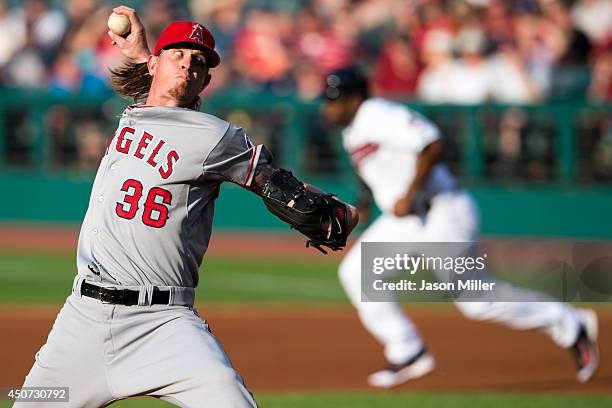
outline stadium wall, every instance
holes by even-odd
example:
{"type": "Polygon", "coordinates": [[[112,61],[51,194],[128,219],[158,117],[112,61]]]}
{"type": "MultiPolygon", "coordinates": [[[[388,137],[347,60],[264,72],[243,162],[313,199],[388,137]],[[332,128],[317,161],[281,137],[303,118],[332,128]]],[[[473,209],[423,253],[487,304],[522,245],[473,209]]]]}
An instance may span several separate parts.
{"type": "MultiPolygon", "coordinates": [[[[609,213],[612,202],[612,189],[590,187],[564,189],[564,187],[477,185],[469,189],[479,205],[482,219],[482,231],[484,235],[590,238],[612,238],[612,218],[609,213]]],[[[5,193],[0,203],[0,221],[22,223],[80,223],[87,207],[92,180],[79,177],[6,173],[0,175],[0,186],[5,193]]],[[[280,231],[288,228],[269,214],[256,196],[233,185],[224,185],[216,205],[215,228],[220,229],[257,229],[280,231]]],[[[351,201],[356,194],[353,185],[327,182],[320,182],[319,186],[338,195],[344,199],[351,201]]]]}

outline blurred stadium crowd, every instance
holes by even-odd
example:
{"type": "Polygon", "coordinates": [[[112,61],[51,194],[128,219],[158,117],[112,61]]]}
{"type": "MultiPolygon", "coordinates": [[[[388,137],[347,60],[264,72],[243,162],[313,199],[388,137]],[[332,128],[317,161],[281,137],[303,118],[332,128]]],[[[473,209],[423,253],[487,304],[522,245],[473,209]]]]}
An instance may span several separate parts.
{"type": "Polygon", "coordinates": [[[441,128],[447,143],[446,160],[459,177],[483,177],[492,181],[546,181],[607,182],[612,180],[612,119],[609,113],[612,100],[612,0],[120,0],[114,1],[76,0],[0,0],[0,166],[52,169],[76,169],[90,175],[97,166],[125,102],[111,95],[108,69],[122,64],[122,57],[107,37],[107,20],[112,7],[122,3],[135,8],[148,31],[150,48],[169,21],[188,19],[204,22],[215,35],[223,63],[212,71],[213,80],[205,92],[205,109],[241,125],[260,143],[265,143],[282,162],[294,168],[299,161],[308,173],[335,177],[346,167],[330,126],[316,113],[316,99],[321,93],[326,72],[357,63],[369,74],[374,94],[415,103],[441,128]],[[474,157],[467,157],[466,141],[472,139],[480,142],[482,168],[474,170],[474,157]],[[273,100],[295,95],[292,114],[275,108],[273,100]],[[481,103],[490,101],[511,105],[497,107],[481,103]],[[215,105],[215,100],[225,100],[224,108],[215,105]],[[236,94],[245,100],[234,104],[236,94]]]}
{"type": "MultiPolygon", "coordinates": [[[[375,93],[393,98],[422,100],[426,102],[471,104],[490,100],[512,103],[530,103],[547,100],[586,99],[597,101],[612,101],[612,0],[299,0],[186,0],[124,1],[137,9],[149,35],[149,46],[169,22],[176,19],[194,19],[208,25],[215,36],[224,63],[214,71],[210,93],[229,87],[262,89],[281,95],[296,94],[303,100],[311,100],[320,94],[325,73],[333,69],[357,63],[370,72],[375,93]]],[[[94,93],[108,89],[108,67],[117,66],[122,60],[106,35],[106,22],[111,7],[120,3],[89,0],[0,0],[0,87],[22,87],[50,89],[54,93],[94,93]]]]}

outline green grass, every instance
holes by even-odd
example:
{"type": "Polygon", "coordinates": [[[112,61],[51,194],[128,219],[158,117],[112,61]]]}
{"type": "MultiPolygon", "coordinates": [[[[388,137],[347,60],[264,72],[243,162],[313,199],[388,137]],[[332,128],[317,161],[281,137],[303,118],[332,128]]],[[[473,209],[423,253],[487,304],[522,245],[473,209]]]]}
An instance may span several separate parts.
{"type": "Polygon", "coordinates": [[[291,394],[263,395],[257,399],[262,408],[278,408],[283,407],[290,408],[376,408],[380,407],[389,408],[404,408],[408,407],[429,408],[488,408],[492,407],[501,408],[586,408],[609,407],[612,402],[612,397],[540,395],[490,394],[426,393],[399,393],[395,392],[379,393],[369,393],[362,392],[346,394],[291,394]]]}
{"type": "MultiPolygon", "coordinates": [[[[493,408],[602,408],[612,406],[612,397],[608,396],[551,395],[541,394],[461,393],[410,393],[388,392],[378,393],[356,392],[351,393],[271,394],[257,394],[256,398],[261,408],[400,408],[412,407],[421,408],[493,408]]],[[[152,408],[171,407],[174,406],[151,398],[140,398],[121,401],[110,406],[116,408],[152,408]]],[[[0,402],[0,408],[11,407],[6,402],[0,402]]]]}
{"type": "Polygon", "coordinates": [[[43,253],[14,251],[10,252],[2,251],[0,255],[0,303],[61,303],[70,292],[75,269],[75,256],[71,253],[43,253]]]}
{"type": "MultiPolygon", "coordinates": [[[[346,298],[338,282],[336,272],[338,259],[322,257],[308,262],[300,261],[268,259],[244,260],[225,257],[207,257],[200,272],[200,283],[197,290],[197,302],[252,303],[272,302],[281,303],[346,303],[346,298]]],[[[36,252],[0,251],[0,303],[62,303],[70,292],[76,269],[75,255],[70,252],[49,253],[45,252],[36,252]]]]}
{"type": "MultiPolygon", "coordinates": [[[[348,304],[337,277],[338,258],[321,256],[306,260],[276,259],[271,256],[254,259],[240,259],[228,257],[213,256],[206,257],[200,272],[200,283],[197,289],[196,301],[202,303],[287,303],[310,304],[348,304]]],[[[72,282],[76,273],[76,261],[74,251],[9,251],[0,249],[0,304],[61,304],[70,293],[72,282]]],[[[543,290],[547,288],[554,289],[560,281],[554,274],[532,274],[527,270],[505,269],[493,270],[494,275],[518,285],[543,290]]],[[[599,306],[610,305],[612,302],[599,302],[599,306]]],[[[448,304],[437,302],[429,305],[443,306],[448,304]]]]}

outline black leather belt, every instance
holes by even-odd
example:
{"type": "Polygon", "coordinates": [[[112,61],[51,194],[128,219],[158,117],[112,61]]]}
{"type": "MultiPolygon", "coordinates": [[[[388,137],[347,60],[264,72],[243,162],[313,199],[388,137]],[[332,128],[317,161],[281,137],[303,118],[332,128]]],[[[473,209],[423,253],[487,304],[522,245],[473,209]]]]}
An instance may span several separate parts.
{"type": "MultiPolygon", "coordinates": [[[[109,287],[102,287],[90,284],[85,281],[81,285],[81,295],[99,300],[103,303],[129,306],[138,305],[139,291],[135,290],[113,288],[109,287]]],[[[152,304],[169,304],[170,292],[154,289],[153,293],[152,304]]]]}

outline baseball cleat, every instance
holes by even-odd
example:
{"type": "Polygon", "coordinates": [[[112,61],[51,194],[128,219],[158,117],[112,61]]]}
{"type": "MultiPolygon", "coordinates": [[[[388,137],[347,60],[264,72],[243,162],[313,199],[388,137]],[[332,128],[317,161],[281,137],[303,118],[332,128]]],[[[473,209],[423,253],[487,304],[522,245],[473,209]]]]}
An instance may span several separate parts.
{"type": "Polygon", "coordinates": [[[572,347],[572,351],[577,365],[577,380],[581,383],[585,383],[591,379],[599,367],[599,353],[597,341],[598,331],[598,321],[596,313],[591,309],[578,309],[581,323],[578,336],[576,341],[572,347]]]}
{"type": "Polygon", "coordinates": [[[424,376],[433,371],[435,367],[435,361],[432,355],[427,352],[424,347],[420,352],[408,361],[402,364],[391,364],[386,368],[371,374],[368,378],[368,384],[373,387],[386,389],[395,387],[410,380],[416,379],[424,376]]]}

